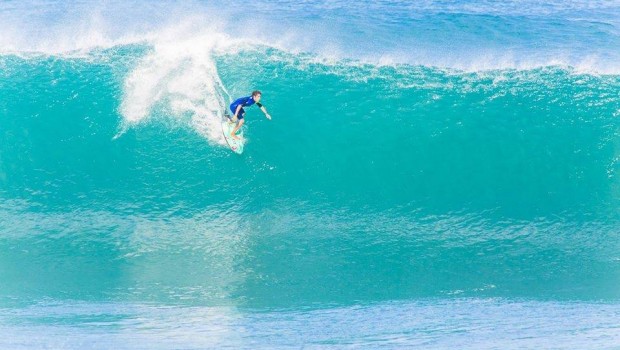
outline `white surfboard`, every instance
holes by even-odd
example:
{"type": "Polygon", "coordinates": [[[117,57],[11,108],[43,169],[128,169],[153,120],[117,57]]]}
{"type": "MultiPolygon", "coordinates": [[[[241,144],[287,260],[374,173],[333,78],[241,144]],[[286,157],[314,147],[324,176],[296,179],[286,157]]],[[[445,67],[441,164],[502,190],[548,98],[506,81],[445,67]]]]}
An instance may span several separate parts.
{"type": "Polygon", "coordinates": [[[237,131],[236,135],[240,138],[238,140],[232,137],[231,133],[234,129],[237,123],[229,123],[228,119],[225,117],[221,124],[222,126],[222,131],[225,139],[232,151],[238,154],[243,154],[244,145],[245,141],[243,137],[243,132],[241,129],[237,131]]]}

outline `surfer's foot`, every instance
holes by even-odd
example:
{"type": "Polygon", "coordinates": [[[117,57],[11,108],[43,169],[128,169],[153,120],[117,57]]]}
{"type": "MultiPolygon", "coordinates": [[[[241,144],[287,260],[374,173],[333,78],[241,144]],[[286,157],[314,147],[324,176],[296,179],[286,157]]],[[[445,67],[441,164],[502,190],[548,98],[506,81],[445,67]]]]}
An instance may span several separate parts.
{"type": "Polygon", "coordinates": [[[240,138],[236,135],[233,133],[231,133],[231,137],[237,140],[240,140],[240,138]]]}

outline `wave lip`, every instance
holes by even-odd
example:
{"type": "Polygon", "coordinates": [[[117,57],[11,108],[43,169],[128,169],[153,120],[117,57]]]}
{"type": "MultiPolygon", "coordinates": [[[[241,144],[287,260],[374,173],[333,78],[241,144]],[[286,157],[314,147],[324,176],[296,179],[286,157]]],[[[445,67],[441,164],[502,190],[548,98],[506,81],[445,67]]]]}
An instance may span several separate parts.
{"type": "Polygon", "coordinates": [[[264,45],[295,54],[307,52],[322,58],[339,60],[348,59],[379,65],[407,64],[474,71],[504,69],[529,69],[548,66],[572,67],[580,72],[598,74],[620,74],[620,8],[601,2],[585,5],[574,2],[554,2],[541,6],[526,6],[520,3],[458,2],[408,4],[367,4],[373,10],[361,16],[358,7],[341,4],[282,4],[258,3],[253,17],[240,19],[235,11],[237,4],[225,4],[194,2],[184,4],[172,3],[157,3],[136,7],[134,3],[111,2],[107,6],[93,7],[90,3],[75,2],[70,6],[58,2],[46,7],[36,0],[12,6],[0,5],[0,53],[41,53],[58,55],[139,43],[159,47],[158,54],[172,57],[162,47],[163,41],[182,49],[191,49],[194,58],[199,60],[198,46],[213,47],[213,41],[220,41],[220,49],[236,51],[242,42],[251,46],[264,45]]]}

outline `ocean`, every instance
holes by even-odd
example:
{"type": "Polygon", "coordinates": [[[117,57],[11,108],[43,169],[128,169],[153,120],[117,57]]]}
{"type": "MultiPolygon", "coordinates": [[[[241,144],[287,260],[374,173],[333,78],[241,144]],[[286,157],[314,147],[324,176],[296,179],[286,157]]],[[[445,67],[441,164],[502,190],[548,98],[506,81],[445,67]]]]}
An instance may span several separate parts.
{"type": "Polygon", "coordinates": [[[0,349],[406,348],[415,349],[620,349],[620,3],[616,1],[360,1],[105,1],[8,0],[0,3],[0,349]],[[262,101],[273,119],[268,121],[256,107],[246,109],[245,152],[237,156],[227,148],[220,127],[220,115],[232,100],[261,89],[262,101]]]}

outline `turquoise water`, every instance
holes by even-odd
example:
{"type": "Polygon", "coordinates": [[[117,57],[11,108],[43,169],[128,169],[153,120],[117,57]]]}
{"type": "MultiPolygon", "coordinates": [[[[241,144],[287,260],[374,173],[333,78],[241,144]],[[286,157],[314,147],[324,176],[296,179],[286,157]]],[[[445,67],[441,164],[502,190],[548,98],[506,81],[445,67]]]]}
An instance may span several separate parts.
{"type": "Polygon", "coordinates": [[[241,18],[235,16],[245,3],[110,2],[104,6],[86,2],[8,2],[0,4],[0,336],[2,348],[220,348],[322,347],[453,348],[618,348],[620,344],[620,198],[618,133],[620,125],[620,7],[610,2],[505,3],[483,2],[362,3],[326,2],[315,3],[259,2],[241,18]],[[230,100],[259,88],[273,120],[268,122],[256,108],[247,112],[245,153],[239,157],[225,147],[217,116],[230,100]]]}

